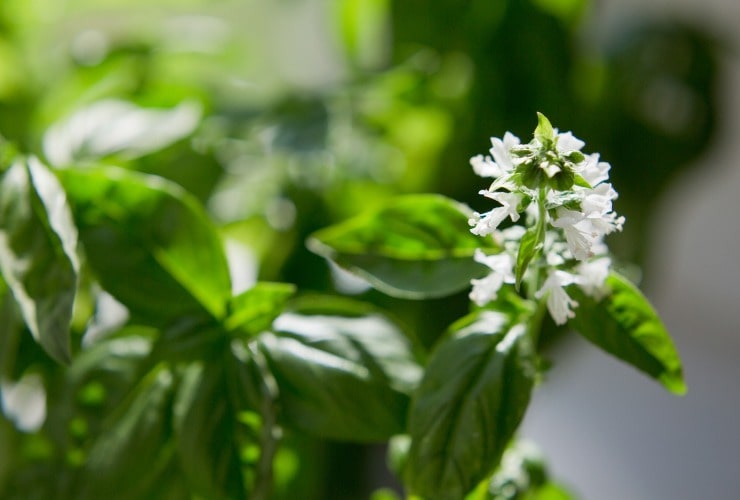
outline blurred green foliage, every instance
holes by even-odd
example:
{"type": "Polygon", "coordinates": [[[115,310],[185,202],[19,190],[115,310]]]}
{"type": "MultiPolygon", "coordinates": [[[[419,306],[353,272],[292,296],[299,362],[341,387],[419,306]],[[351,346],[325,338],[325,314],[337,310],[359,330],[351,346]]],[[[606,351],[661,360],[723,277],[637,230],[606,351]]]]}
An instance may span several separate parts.
{"type": "MultiPolygon", "coordinates": [[[[242,283],[260,280],[291,282],[302,290],[352,292],[388,310],[420,337],[420,350],[430,347],[452,321],[468,312],[465,292],[448,299],[413,302],[385,297],[340,274],[305,248],[305,238],[318,229],[380,205],[397,193],[438,192],[477,207],[479,185],[467,160],[507,129],[525,138],[537,110],[576,134],[613,166],[612,179],[621,196],[616,208],[630,220],[616,250],[620,258],[639,261],[643,256],[649,211],[667,185],[711,142],[719,110],[715,92],[718,70],[716,43],[701,29],[667,20],[638,20],[603,32],[589,23],[591,5],[585,0],[440,0],[431,4],[417,0],[259,1],[4,0],[0,5],[0,135],[17,150],[36,155],[53,167],[111,165],[172,179],[203,204],[240,260],[242,283]]],[[[7,417],[0,418],[0,498],[67,498],[88,453],[107,452],[88,448],[88,437],[106,429],[108,412],[126,398],[133,413],[138,399],[161,403],[171,397],[167,377],[136,389],[141,372],[136,363],[151,340],[151,332],[129,323],[108,342],[85,347],[83,339],[101,308],[92,277],[83,273],[73,321],[72,367],[59,367],[27,336],[1,281],[0,375],[13,381],[30,372],[43,375],[47,392],[47,419],[39,431],[17,432],[7,417]],[[121,357],[114,341],[129,336],[137,341],[118,346],[131,352],[121,357]]],[[[394,486],[393,479],[368,472],[375,449],[287,435],[285,450],[277,454],[276,498],[364,498],[375,485],[394,486]]],[[[162,454],[156,445],[165,423],[146,420],[142,433],[154,438],[134,453],[162,454]]],[[[179,472],[167,469],[161,498],[186,495],[176,487],[179,472]]],[[[114,435],[107,449],[121,448],[114,435]]],[[[13,153],[4,145],[0,159],[13,153]]]]}

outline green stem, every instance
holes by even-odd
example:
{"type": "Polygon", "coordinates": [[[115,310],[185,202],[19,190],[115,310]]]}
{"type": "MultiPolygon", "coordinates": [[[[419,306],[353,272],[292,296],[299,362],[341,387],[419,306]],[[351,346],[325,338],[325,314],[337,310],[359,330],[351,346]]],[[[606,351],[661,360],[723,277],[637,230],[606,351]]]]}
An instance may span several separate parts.
{"type": "Polygon", "coordinates": [[[537,201],[538,205],[537,235],[538,241],[542,242],[542,246],[538,251],[534,264],[530,270],[530,276],[527,285],[527,298],[537,304],[536,308],[529,322],[528,329],[528,335],[535,347],[538,341],[541,328],[546,309],[546,297],[538,299],[534,296],[540,288],[542,283],[542,271],[545,267],[544,239],[545,240],[547,214],[545,205],[546,193],[546,187],[541,187],[537,201]]]}
{"type": "Polygon", "coordinates": [[[528,323],[527,330],[527,335],[530,339],[535,349],[539,340],[539,336],[542,329],[542,324],[546,310],[546,297],[543,297],[536,301],[536,308],[528,323]]]}
{"type": "Polygon", "coordinates": [[[539,195],[537,199],[538,209],[538,216],[536,224],[536,237],[539,244],[530,269],[530,276],[527,285],[526,295],[528,299],[535,301],[536,300],[534,296],[541,286],[541,271],[543,267],[543,261],[544,253],[543,253],[546,230],[546,220],[547,216],[545,204],[546,192],[546,188],[542,187],[539,191],[539,195]]]}

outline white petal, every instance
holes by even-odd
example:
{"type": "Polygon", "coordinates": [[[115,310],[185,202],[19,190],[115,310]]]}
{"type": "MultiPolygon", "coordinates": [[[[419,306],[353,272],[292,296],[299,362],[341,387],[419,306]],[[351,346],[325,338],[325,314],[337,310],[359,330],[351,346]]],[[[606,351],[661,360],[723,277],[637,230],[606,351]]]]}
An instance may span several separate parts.
{"type": "Polygon", "coordinates": [[[494,178],[499,177],[504,173],[498,165],[492,161],[490,157],[481,155],[477,155],[470,159],[470,164],[477,175],[483,177],[490,177],[494,178]]]}
{"type": "Polygon", "coordinates": [[[585,162],[581,163],[577,171],[591,186],[595,186],[600,183],[608,179],[608,173],[611,167],[609,163],[605,162],[600,162],[598,154],[587,155],[585,162]]]}
{"type": "Polygon", "coordinates": [[[561,133],[557,135],[557,148],[560,152],[565,154],[569,153],[573,151],[580,151],[585,144],[585,142],[577,138],[570,132],[561,133]]]}
{"type": "Polygon", "coordinates": [[[496,273],[490,273],[488,276],[482,279],[474,279],[470,281],[473,287],[468,297],[479,306],[483,306],[489,302],[496,299],[498,290],[500,289],[503,284],[503,280],[502,276],[496,273]]]}
{"type": "Polygon", "coordinates": [[[505,133],[503,140],[496,138],[491,138],[492,147],[490,152],[496,164],[505,172],[508,172],[514,169],[513,159],[511,156],[511,149],[520,144],[520,139],[509,132],[505,133]]]}
{"type": "Polygon", "coordinates": [[[578,306],[578,303],[570,298],[565,291],[563,287],[576,282],[577,277],[569,273],[558,270],[550,273],[542,287],[535,295],[536,298],[541,298],[547,293],[547,304],[548,310],[554,321],[559,325],[566,323],[568,319],[574,317],[575,313],[570,309],[578,306]]]}
{"type": "Polygon", "coordinates": [[[604,287],[605,281],[609,273],[609,269],[611,264],[611,259],[607,257],[601,257],[594,260],[581,262],[578,267],[578,284],[586,294],[595,298],[601,298],[605,291],[604,287]]]}

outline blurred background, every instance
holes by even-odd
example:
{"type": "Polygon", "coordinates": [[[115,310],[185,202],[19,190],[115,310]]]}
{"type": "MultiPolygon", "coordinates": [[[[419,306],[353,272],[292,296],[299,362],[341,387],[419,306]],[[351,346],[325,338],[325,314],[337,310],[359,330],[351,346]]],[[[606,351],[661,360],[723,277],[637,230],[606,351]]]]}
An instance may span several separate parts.
{"type": "MultiPolygon", "coordinates": [[[[529,411],[525,434],[544,448],[554,470],[585,498],[650,500],[654,499],[735,498],[740,487],[740,433],[736,430],[740,398],[732,387],[740,378],[740,318],[735,310],[740,300],[740,196],[740,144],[738,140],[740,101],[740,61],[736,26],[740,16],[740,4],[730,0],[652,2],[604,1],[594,11],[592,29],[610,31],[635,18],[671,20],[699,29],[714,41],[717,72],[714,87],[716,103],[715,128],[704,150],[686,163],[686,171],[666,177],[666,190],[658,196],[652,210],[641,215],[646,226],[643,288],[662,315],[682,355],[689,392],[684,398],[672,398],[636,373],[600,354],[574,335],[557,347],[556,364],[529,411]]],[[[680,113],[674,106],[669,116],[680,113]]],[[[612,162],[615,170],[622,165],[612,162]]]]}
{"type": "MultiPolygon", "coordinates": [[[[740,320],[737,314],[740,277],[740,168],[740,109],[739,4],[733,0],[598,0],[339,0],[331,2],[316,0],[1,0],[0,5],[0,135],[57,167],[97,162],[111,163],[173,179],[198,197],[220,225],[242,290],[257,279],[293,282],[303,289],[354,294],[392,311],[428,349],[451,322],[468,310],[465,293],[442,301],[409,302],[384,297],[334,269],[305,249],[304,240],[312,231],[373,207],[399,193],[440,192],[482,210],[481,180],[473,175],[467,159],[490,148],[489,138],[510,131],[526,139],[540,110],[561,130],[571,130],[612,165],[612,181],[620,195],[615,209],[627,217],[626,229],[609,244],[660,311],[683,357],[689,392],[685,398],[671,397],[653,382],[549,324],[545,348],[554,365],[534,398],[522,434],[541,446],[557,478],[583,499],[734,499],[740,487],[740,433],[736,431],[740,399],[732,383],[740,378],[740,320]]],[[[287,462],[283,498],[364,498],[375,485],[395,485],[377,460],[384,450],[296,439],[288,444],[317,458],[308,465],[287,462]]],[[[55,444],[54,417],[71,412],[49,392],[44,419],[5,414],[0,425],[0,442],[24,443],[0,454],[0,492],[27,491],[40,478],[57,477],[50,465],[39,466],[38,451],[55,444]]],[[[13,381],[34,372],[48,377],[56,368],[25,334],[19,360],[0,360],[3,379],[13,381]]],[[[80,340],[90,327],[82,322],[76,326],[80,340]]],[[[65,454],[72,463],[84,456],[65,454]]]]}

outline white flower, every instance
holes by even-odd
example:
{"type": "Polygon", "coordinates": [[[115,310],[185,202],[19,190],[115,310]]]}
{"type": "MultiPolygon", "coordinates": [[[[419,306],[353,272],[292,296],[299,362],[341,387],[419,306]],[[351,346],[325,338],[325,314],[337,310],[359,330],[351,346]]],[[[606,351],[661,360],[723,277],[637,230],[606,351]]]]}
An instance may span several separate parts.
{"type": "Polygon", "coordinates": [[[593,214],[604,215],[612,211],[612,201],[619,196],[610,183],[601,183],[594,188],[585,191],[582,199],[581,206],[583,213],[589,216],[593,214]]]}
{"type": "Polygon", "coordinates": [[[581,212],[566,209],[561,207],[557,211],[558,218],[552,221],[552,226],[563,229],[568,247],[574,258],[581,261],[586,259],[592,255],[592,247],[597,241],[600,235],[599,231],[594,228],[590,220],[581,212]]]}
{"type": "Polygon", "coordinates": [[[592,214],[587,217],[593,231],[600,236],[609,234],[615,231],[622,231],[625,220],[624,216],[618,216],[613,212],[609,212],[601,215],[592,214]]]}
{"type": "Polygon", "coordinates": [[[505,177],[513,171],[514,167],[514,160],[511,155],[511,149],[520,144],[520,139],[507,131],[503,139],[491,138],[492,147],[490,150],[491,156],[477,155],[470,159],[470,164],[476,174],[482,177],[498,178],[505,177]]]}
{"type": "Polygon", "coordinates": [[[472,233],[481,236],[485,236],[494,232],[502,221],[509,217],[515,223],[519,218],[518,207],[522,199],[522,195],[517,193],[499,192],[493,192],[486,190],[481,190],[480,194],[499,202],[503,206],[495,208],[484,214],[474,213],[474,217],[469,220],[469,225],[474,226],[471,230],[472,233]]]}
{"type": "Polygon", "coordinates": [[[585,161],[577,165],[576,172],[584,178],[591,186],[595,186],[600,183],[608,179],[608,173],[611,167],[609,163],[599,161],[599,154],[595,154],[587,155],[585,161]]]}
{"type": "Polygon", "coordinates": [[[580,151],[585,144],[585,142],[577,138],[569,131],[564,133],[558,133],[557,136],[556,148],[561,155],[566,156],[570,153],[574,151],[580,151]]]}
{"type": "Polygon", "coordinates": [[[569,318],[575,317],[575,313],[571,310],[579,304],[569,297],[565,291],[564,287],[576,282],[578,277],[564,271],[558,270],[551,271],[542,287],[534,296],[539,299],[547,293],[547,307],[549,312],[556,324],[561,325],[566,323],[569,318]]]}
{"type": "Polygon", "coordinates": [[[485,265],[491,269],[491,273],[484,278],[470,280],[473,287],[469,295],[470,299],[478,305],[482,306],[491,301],[496,299],[498,291],[504,283],[514,283],[515,278],[513,272],[514,261],[512,256],[506,253],[491,255],[487,255],[480,249],[475,250],[474,260],[485,265]]]}
{"type": "Polygon", "coordinates": [[[490,152],[495,162],[504,173],[511,172],[514,168],[514,162],[510,151],[515,147],[520,145],[520,139],[511,133],[510,132],[506,132],[502,140],[494,137],[491,138],[492,147],[490,152]]]}
{"type": "Polygon", "coordinates": [[[470,159],[470,164],[477,175],[483,177],[489,177],[496,178],[502,176],[504,172],[489,156],[477,155],[470,159]]]}
{"type": "Polygon", "coordinates": [[[566,242],[564,241],[559,233],[552,231],[547,231],[545,238],[544,253],[547,265],[551,267],[557,267],[562,265],[567,261],[573,259],[573,257],[566,242]]]}
{"type": "Polygon", "coordinates": [[[578,274],[576,282],[583,290],[586,294],[594,298],[599,299],[604,296],[605,290],[604,284],[609,273],[609,269],[611,264],[611,258],[603,256],[596,259],[579,263],[577,268],[578,274]]]}

